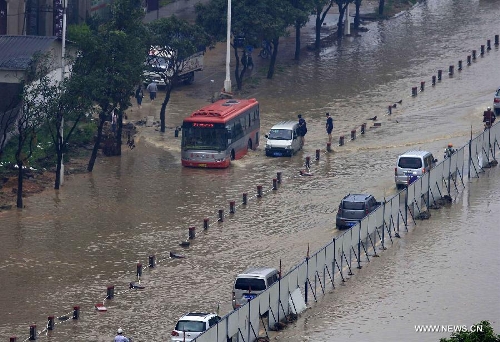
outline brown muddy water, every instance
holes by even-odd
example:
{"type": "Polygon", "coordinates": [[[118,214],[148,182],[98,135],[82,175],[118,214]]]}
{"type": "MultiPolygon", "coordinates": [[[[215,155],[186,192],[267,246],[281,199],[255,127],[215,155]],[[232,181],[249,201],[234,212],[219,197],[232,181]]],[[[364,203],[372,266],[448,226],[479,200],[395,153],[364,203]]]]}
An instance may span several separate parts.
{"type": "MultiPolygon", "coordinates": [[[[29,325],[36,323],[39,331],[44,329],[48,315],[68,315],[74,305],[81,305],[81,320],[59,323],[53,332],[39,336],[40,341],[110,341],[119,325],[136,341],[167,341],[177,319],[187,311],[214,311],[220,301],[220,314],[230,312],[231,287],[235,274],[251,265],[278,266],[281,259],[285,271],[303,259],[308,247],[313,251],[326,244],[337,232],[334,226],[335,211],[341,198],[349,192],[370,192],[380,199],[395,193],[393,170],[397,155],[409,149],[429,149],[439,160],[447,143],[463,146],[472,132],[482,131],[481,112],[492,103],[492,95],[500,81],[500,52],[497,46],[479,57],[479,46],[499,33],[500,1],[430,0],[388,21],[367,23],[368,32],[323,49],[320,54],[305,53],[299,63],[283,55],[273,80],[250,81],[243,96],[257,98],[261,104],[263,134],[277,121],[293,119],[301,112],[309,124],[305,149],[292,158],[265,158],[262,146],[224,170],[199,170],[180,167],[180,140],[174,137],[172,128],[163,135],[153,129],[142,129],[134,150],[125,150],[121,158],[99,158],[92,174],[68,177],[60,192],[51,191],[26,199],[26,209],[0,212],[0,341],[16,335],[22,341],[28,337],[29,325]],[[328,110],[334,118],[334,140],[358,128],[358,138],[329,154],[323,153],[319,162],[312,162],[313,177],[299,177],[306,156],[314,157],[315,149],[326,149],[325,114],[328,110]],[[158,267],[143,273],[144,290],[128,290],[128,283],[135,280],[136,262],[147,264],[149,254],[157,255],[158,267]],[[221,223],[215,223],[218,209],[228,210],[231,199],[239,203],[243,192],[249,192],[249,204],[221,223]],[[108,312],[95,312],[94,306],[105,298],[108,285],[115,285],[116,298],[106,302],[108,312]],[[197,226],[197,236],[188,249],[179,248],[179,242],[186,239],[189,226],[197,226]],[[283,171],[284,180],[278,192],[269,191],[277,171],[283,171]],[[448,66],[456,64],[463,59],[465,68],[450,78],[447,74],[448,66]],[[425,91],[412,98],[410,89],[422,81],[426,81],[425,91]],[[465,62],[472,49],[478,50],[478,58],[467,68],[465,62]],[[444,69],[442,81],[432,88],[431,76],[444,69]],[[391,116],[386,115],[386,106],[403,99],[391,116]],[[258,183],[264,186],[265,196],[258,200],[254,196],[258,183]],[[187,255],[185,259],[168,259],[170,250],[187,255]],[[377,115],[382,127],[374,128],[368,118],[377,115]],[[369,127],[365,135],[359,137],[359,126],[366,121],[369,127]],[[210,229],[202,231],[203,218],[210,217],[210,229]]],[[[435,341],[451,333],[416,333],[414,325],[470,325],[486,319],[500,332],[500,302],[498,293],[500,233],[498,229],[500,174],[494,167],[470,182],[455,197],[452,207],[433,212],[432,219],[419,223],[368,265],[303,314],[294,325],[272,337],[286,341],[435,341]]],[[[193,110],[203,105],[224,80],[224,52],[218,48],[207,52],[207,66],[192,85],[175,91],[167,109],[167,126],[175,127],[193,110]]],[[[262,75],[264,62],[255,55],[256,68],[251,72],[262,75]]],[[[157,115],[144,107],[140,115],[157,115]]]]}

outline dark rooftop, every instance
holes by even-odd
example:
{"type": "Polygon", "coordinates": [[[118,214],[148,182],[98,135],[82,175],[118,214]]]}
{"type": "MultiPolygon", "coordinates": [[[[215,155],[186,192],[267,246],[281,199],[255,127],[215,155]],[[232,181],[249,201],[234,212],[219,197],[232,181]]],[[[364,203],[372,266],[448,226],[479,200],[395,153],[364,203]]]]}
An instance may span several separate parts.
{"type": "Polygon", "coordinates": [[[25,70],[29,65],[30,61],[35,53],[48,51],[54,41],[60,38],[53,36],[4,36],[0,35],[0,70],[25,70]]]}

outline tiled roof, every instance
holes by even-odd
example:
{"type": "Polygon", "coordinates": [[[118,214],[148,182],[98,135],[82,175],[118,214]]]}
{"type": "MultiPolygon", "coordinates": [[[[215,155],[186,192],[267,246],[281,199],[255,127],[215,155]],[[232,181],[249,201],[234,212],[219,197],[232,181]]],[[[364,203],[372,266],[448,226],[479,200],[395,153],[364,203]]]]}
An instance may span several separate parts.
{"type": "Polygon", "coordinates": [[[0,35],[0,70],[25,70],[29,65],[30,60],[36,52],[43,52],[48,51],[54,41],[59,39],[58,37],[42,36],[8,36],[0,35]]]}

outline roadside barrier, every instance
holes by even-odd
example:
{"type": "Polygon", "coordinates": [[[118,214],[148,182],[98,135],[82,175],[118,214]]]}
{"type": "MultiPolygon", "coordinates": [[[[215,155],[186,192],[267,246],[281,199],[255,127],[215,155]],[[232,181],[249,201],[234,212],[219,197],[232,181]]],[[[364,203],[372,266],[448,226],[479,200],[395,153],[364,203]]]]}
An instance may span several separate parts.
{"type": "Polygon", "coordinates": [[[348,277],[355,275],[354,270],[361,269],[364,263],[370,262],[370,258],[378,256],[377,250],[385,250],[388,244],[392,244],[395,238],[401,238],[400,230],[408,231],[410,218],[416,229],[418,220],[431,218],[430,209],[436,210],[452,202],[452,192],[457,193],[465,187],[464,180],[467,167],[468,178],[477,177],[487,168],[496,164],[495,153],[500,147],[500,124],[497,123],[489,129],[479,134],[429,171],[392,197],[387,199],[375,210],[354,226],[333,239],[325,246],[310,256],[308,252],[304,260],[281,277],[276,283],[241,307],[224,316],[219,322],[194,340],[198,342],[225,342],[231,338],[236,338],[251,342],[258,339],[260,322],[264,326],[266,333],[270,330],[279,330],[306,308],[307,303],[318,300],[329,290],[346,281],[348,277]],[[267,324],[261,317],[265,313],[269,314],[267,324]]]}

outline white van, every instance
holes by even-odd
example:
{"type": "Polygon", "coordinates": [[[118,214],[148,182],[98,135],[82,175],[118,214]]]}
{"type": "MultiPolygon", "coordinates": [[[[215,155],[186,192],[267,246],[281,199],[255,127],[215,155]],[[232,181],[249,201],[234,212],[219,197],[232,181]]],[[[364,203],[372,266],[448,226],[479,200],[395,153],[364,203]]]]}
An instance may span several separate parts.
{"type": "Polygon", "coordinates": [[[414,150],[412,151],[408,151],[398,157],[397,164],[395,168],[395,181],[397,189],[403,188],[407,186],[411,177],[420,177],[434,167],[437,161],[430,152],[426,151],[414,150]]]}
{"type": "Polygon", "coordinates": [[[272,127],[268,134],[264,135],[267,139],[265,149],[266,156],[273,156],[277,157],[282,156],[291,156],[301,149],[302,145],[301,137],[297,135],[298,126],[298,122],[294,121],[284,121],[279,123],[278,123],[272,127]]]}
{"type": "Polygon", "coordinates": [[[236,309],[255,297],[264,291],[273,284],[279,280],[279,272],[275,268],[265,267],[252,267],[247,269],[236,277],[233,287],[232,300],[233,309],[236,309]]]}

